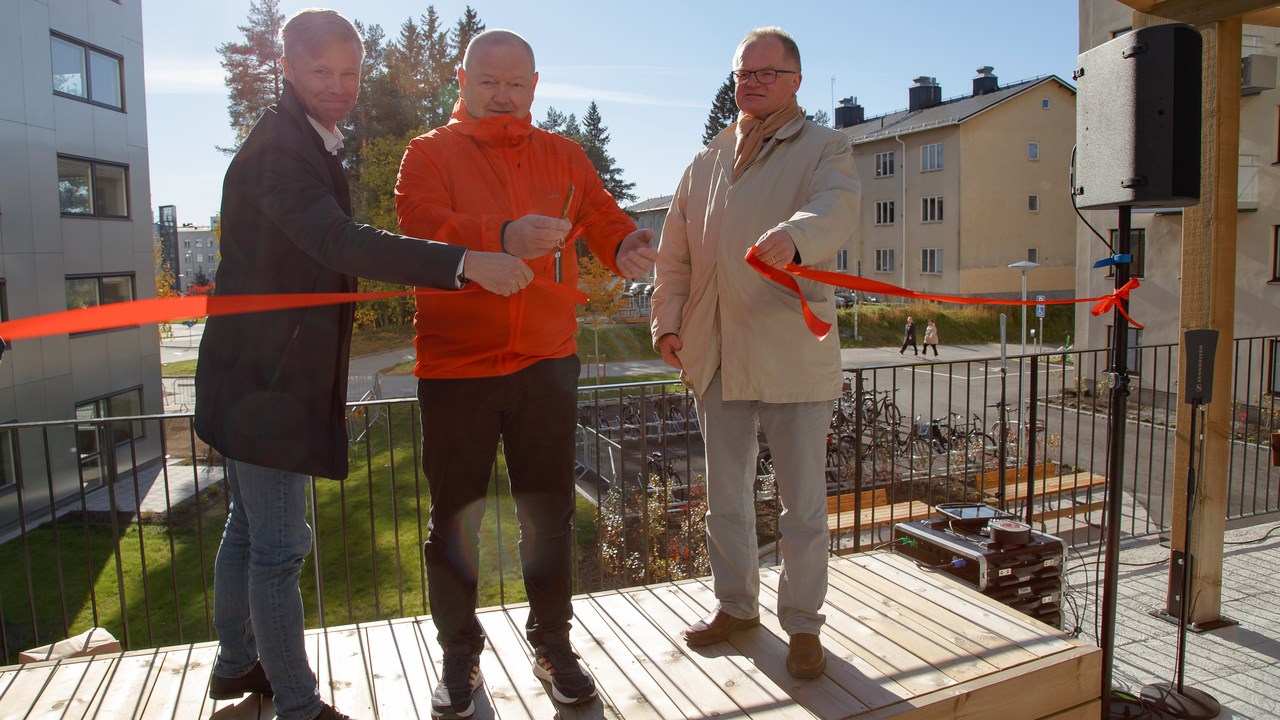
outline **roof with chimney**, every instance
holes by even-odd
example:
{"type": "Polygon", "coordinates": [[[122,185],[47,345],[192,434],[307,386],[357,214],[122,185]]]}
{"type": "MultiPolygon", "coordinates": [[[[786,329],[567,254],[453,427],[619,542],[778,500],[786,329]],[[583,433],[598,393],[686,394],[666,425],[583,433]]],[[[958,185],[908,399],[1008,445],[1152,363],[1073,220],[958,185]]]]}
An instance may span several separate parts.
{"type": "MultiPolygon", "coordinates": [[[[1046,75],[1014,83],[1004,87],[999,87],[984,94],[971,94],[949,99],[932,106],[916,110],[906,109],[867,119],[860,123],[841,128],[849,137],[852,145],[898,135],[903,135],[943,126],[959,124],[970,118],[1023,93],[1048,83],[1057,83],[1074,93],[1076,88],[1054,75],[1046,75]]],[[[917,84],[921,80],[929,81],[933,78],[917,78],[917,84]]]]}

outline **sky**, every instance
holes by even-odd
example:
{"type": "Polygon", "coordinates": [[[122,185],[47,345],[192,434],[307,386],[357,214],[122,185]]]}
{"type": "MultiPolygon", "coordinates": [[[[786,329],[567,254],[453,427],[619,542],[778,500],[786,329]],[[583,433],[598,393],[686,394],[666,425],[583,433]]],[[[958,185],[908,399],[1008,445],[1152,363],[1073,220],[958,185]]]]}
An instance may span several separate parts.
{"type": "MultiPolygon", "coordinates": [[[[612,138],[608,147],[639,200],[671,194],[684,168],[702,145],[702,134],[713,97],[731,67],[733,51],[747,30],[764,25],[780,25],[795,37],[801,52],[804,79],[797,98],[808,113],[831,109],[840,98],[855,96],[870,117],[906,108],[908,88],[916,76],[935,76],[945,99],[969,93],[977,67],[991,65],[1002,85],[1051,73],[1069,82],[1078,51],[1077,0],[869,0],[794,1],[650,0],[644,3],[485,0],[433,2],[328,0],[325,5],[367,25],[379,24],[389,38],[396,36],[403,21],[421,16],[432,3],[443,21],[451,27],[470,3],[488,29],[507,28],[522,34],[534,48],[540,77],[532,112],[535,121],[543,119],[549,107],[581,117],[594,99],[612,138]]],[[[152,206],[176,204],[179,223],[207,224],[220,205],[221,183],[230,158],[215,148],[232,144],[223,71],[217,46],[243,38],[237,26],[245,24],[250,0],[146,0],[142,2],[152,206]]],[[[284,16],[324,0],[281,0],[284,16]]]]}

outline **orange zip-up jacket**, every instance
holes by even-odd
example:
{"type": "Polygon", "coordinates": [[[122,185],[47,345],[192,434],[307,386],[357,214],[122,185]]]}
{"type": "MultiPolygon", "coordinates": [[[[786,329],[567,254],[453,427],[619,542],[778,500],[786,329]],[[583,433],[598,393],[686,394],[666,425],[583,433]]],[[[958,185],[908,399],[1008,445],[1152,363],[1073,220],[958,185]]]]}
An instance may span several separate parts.
{"type": "MultiPolygon", "coordinates": [[[[573,239],[582,237],[595,256],[616,273],[617,246],[636,226],[604,188],[596,170],[578,143],[532,126],[530,117],[497,116],[480,119],[471,117],[460,103],[450,122],[411,141],[401,162],[396,188],[396,210],[404,234],[491,252],[501,251],[502,224],[529,214],[560,217],[571,184],[575,189],[567,217],[573,224],[562,253],[562,282],[576,288],[578,271],[573,239]]],[[[507,375],[543,359],[567,357],[577,351],[575,306],[554,294],[531,286],[507,298],[488,292],[419,294],[415,319],[416,376],[423,378],[470,378],[507,375]]],[[[554,280],[554,255],[526,261],[535,274],[554,280]]]]}

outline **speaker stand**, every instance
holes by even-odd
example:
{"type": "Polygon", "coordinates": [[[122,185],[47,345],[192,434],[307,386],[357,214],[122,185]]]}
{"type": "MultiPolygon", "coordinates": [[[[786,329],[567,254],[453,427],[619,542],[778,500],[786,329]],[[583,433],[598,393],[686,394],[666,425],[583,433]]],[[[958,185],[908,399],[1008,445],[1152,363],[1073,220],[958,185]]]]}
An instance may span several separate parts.
{"type": "MultiPolygon", "coordinates": [[[[1112,688],[1119,560],[1120,518],[1123,508],[1122,494],[1129,376],[1127,366],[1128,336],[1128,322],[1124,315],[1128,301],[1117,298],[1112,317],[1111,369],[1108,374],[1107,385],[1110,390],[1108,426],[1107,498],[1105,555],[1102,602],[1102,617],[1099,641],[1103,651],[1101,680],[1102,696],[1101,717],[1105,720],[1109,718],[1136,719],[1144,716],[1132,714],[1133,709],[1124,698],[1132,696],[1112,688]]],[[[1131,251],[1131,206],[1119,206],[1117,241],[1113,251],[1116,255],[1129,255],[1131,251]]],[[[1129,282],[1131,273],[1129,261],[1114,264],[1114,288],[1118,291],[1129,282]]]]}
{"type": "Polygon", "coordinates": [[[1184,531],[1180,589],[1178,599],[1178,621],[1179,631],[1175,662],[1175,681],[1171,683],[1155,683],[1144,686],[1141,691],[1142,699],[1164,717],[1182,720],[1208,720],[1217,716],[1221,710],[1219,702],[1207,693],[1184,685],[1184,677],[1188,613],[1192,571],[1190,549],[1192,533],[1191,529],[1196,490],[1196,449],[1200,441],[1197,431],[1197,420],[1204,406],[1196,400],[1191,403],[1190,443],[1186,489],[1184,531]]]}

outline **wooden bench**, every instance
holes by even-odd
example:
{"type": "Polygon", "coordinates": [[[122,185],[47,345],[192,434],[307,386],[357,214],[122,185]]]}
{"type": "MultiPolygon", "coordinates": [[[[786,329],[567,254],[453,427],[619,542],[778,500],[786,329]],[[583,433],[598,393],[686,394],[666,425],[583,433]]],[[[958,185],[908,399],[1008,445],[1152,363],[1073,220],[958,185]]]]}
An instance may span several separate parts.
{"type": "MultiPolygon", "coordinates": [[[[1088,472],[1079,472],[1044,478],[1037,477],[1035,481],[1035,497],[1040,498],[1051,496],[1055,497],[1106,486],[1107,477],[1088,472]]],[[[1024,476],[1023,481],[1016,483],[1006,483],[1006,501],[1025,499],[1027,495],[1027,487],[1024,476]]],[[[983,485],[984,494],[993,498],[997,491],[998,485],[994,479],[983,485]]]]}
{"type": "Polygon", "coordinates": [[[858,505],[858,496],[861,496],[860,506],[864,509],[869,507],[885,505],[889,503],[888,491],[884,487],[872,490],[864,491],[860,493],[852,492],[829,496],[827,498],[827,509],[828,515],[855,509],[858,505]]]}

